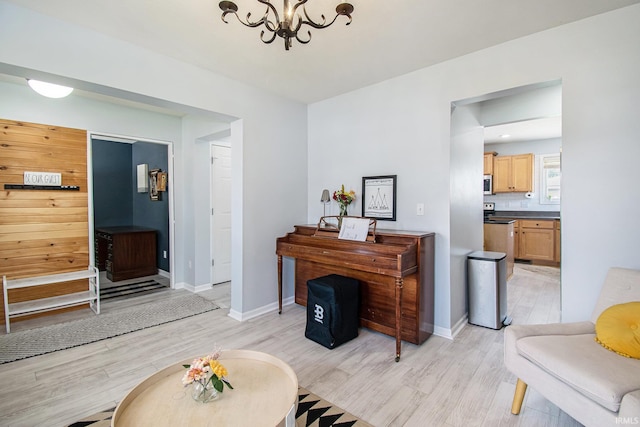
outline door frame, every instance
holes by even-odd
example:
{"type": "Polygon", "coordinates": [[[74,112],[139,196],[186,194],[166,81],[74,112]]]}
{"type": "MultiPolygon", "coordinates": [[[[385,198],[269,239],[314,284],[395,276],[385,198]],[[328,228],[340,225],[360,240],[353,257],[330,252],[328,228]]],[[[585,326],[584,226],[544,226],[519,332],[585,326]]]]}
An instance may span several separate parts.
{"type": "Polygon", "coordinates": [[[94,205],[93,190],[94,192],[93,178],[92,139],[100,139],[113,142],[128,143],[143,142],[164,145],[167,147],[167,173],[169,177],[167,184],[169,219],[169,274],[170,288],[175,290],[175,237],[174,192],[174,143],[170,141],[161,140],[149,138],[141,138],[110,133],[91,131],[87,131],[87,172],[88,214],[90,219],[89,224],[89,259],[91,265],[95,265],[95,240],[93,237],[95,233],[93,220],[94,216],[94,205]]]}

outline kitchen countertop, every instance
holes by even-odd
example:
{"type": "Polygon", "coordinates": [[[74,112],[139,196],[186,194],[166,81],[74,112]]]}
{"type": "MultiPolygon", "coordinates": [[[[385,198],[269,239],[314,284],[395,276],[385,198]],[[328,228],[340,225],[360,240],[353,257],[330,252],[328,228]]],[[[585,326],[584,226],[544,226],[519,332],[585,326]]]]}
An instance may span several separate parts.
{"type": "Polygon", "coordinates": [[[515,220],[511,219],[495,219],[487,218],[489,219],[485,219],[484,222],[486,224],[508,224],[515,223],[515,220]]]}
{"type": "Polygon", "coordinates": [[[549,219],[551,220],[556,219],[560,220],[560,212],[556,211],[495,211],[494,214],[490,214],[488,217],[489,220],[494,220],[498,218],[523,219],[549,219]]]}

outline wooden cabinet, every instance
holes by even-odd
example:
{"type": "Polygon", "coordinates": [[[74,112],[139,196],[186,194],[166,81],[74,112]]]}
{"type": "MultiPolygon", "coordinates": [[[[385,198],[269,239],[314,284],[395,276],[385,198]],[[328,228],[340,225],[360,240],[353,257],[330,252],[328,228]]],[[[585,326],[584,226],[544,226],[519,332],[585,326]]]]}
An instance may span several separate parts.
{"type": "Polygon", "coordinates": [[[494,157],[498,154],[495,152],[485,152],[484,155],[484,174],[487,175],[493,175],[493,167],[494,157]]]}
{"type": "Polygon", "coordinates": [[[533,176],[534,158],[532,153],[510,156],[499,156],[494,158],[493,165],[493,189],[494,193],[507,192],[528,192],[533,191],[533,176]]]}
{"type": "Polygon", "coordinates": [[[103,267],[107,274],[107,278],[112,281],[116,281],[157,274],[156,230],[141,227],[129,226],[121,226],[119,227],[105,227],[96,229],[96,264],[103,267]]]}
{"type": "Polygon", "coordinates": [[[485,251],[501,252],[506,254],[507,262],[507,280],[513,275],[515,253],[514,252],[514,225],[515,221],[508,223],[484,223],[484,243],[483,247],[485,251]]]}
{"type": "Polygon", "coordinates": [[[520,258],[520,222],[517,220],[515,220],[514,225],[514,257],[516,258],[520,258]]]}
{"type": "Polygon", "coordinates": [[[561,259],[561,241],[560,222],[559,220],[555,220],[555,234],[554,255],[554,261],[559,263],[561,259]]]}
{"type": "MultiPolygon", "coordinates": [[[[560,220],[556,219],[521,219],[515,220],[513,229],[514,237],[513,245],[514,247],[514,257],[521,260],[538,261],[544,265],[554,265],[560,263],[561,244],[560,225],[560,220]]],[[[496,217],[496,219],[516,219],[505,217],[496,217]]]]}
{"type": "Polygon", "coordinates": [[[520,243],[519,247],[520,253],[520,258],[534,260],[555,261],[555,227],[554,220],[520,220],[520,243]]]}

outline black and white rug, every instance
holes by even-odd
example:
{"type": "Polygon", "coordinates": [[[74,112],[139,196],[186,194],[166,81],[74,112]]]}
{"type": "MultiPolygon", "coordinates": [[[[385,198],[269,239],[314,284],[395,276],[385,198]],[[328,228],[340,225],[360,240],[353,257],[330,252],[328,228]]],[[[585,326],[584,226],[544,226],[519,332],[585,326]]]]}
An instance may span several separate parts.
{"type": "MultiPolygon", "coordinates": [[[[298,409],[296,415],[296,427],[372,427],[372,426],[337,406],[325,400],[303,388],[299,386],[298,393],[298,409]]],[[[80,420],[70,425],[69,427],[107,427],[111,426],[111,420],[115,408],[111,408],[80,420]]]]}
{"type": "Polygon", "coordinates": [[[38,328],[14,332],[4,335],[0,335],[0,364],[74,347],[106,339],[211,311],[219,308],[215,303],[195,294],[185,294],[116,311],[97,315],[90,313],[86,318],[38,328]]]}
{"type": "Polygon", "coordinates": [[[101,300],[104,300],[134,295],[138,296],[138,295],[150,293],[156,291],[169,289],[169,287],[154,280],[144,280],[146,281],[124,284],[116,284],[108,286],[101,286],[100,295],[101,300]]]}

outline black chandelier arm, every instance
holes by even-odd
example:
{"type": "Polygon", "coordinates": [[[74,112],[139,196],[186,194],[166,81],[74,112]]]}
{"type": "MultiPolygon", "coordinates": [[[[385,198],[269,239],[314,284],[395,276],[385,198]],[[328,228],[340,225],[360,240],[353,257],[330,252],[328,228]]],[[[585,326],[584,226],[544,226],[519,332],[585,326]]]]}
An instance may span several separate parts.
{"type": "Polygon", "coordinates": [[[223,11],[221,18],[223,22],[228,23],[226,19],[226,15],[231,14],[235,15],[238,21],[243,25],[252,28],[258,27],[263,24],[271,31],[276,31],[277,27],[273,22],[268,19],[270,9],[275,15],[276,22],[279,22],[279,16],[276,9],[274,7],[268,0],[256,0],[259,2],[266,5],[267,7],[264,14],[261,19],[254,21],[251,20],[251,12],[247,13],[246,21],[243,21],[237,13],[238,9],[236,4],[231,1],[224,1],[220,2],[219,6],[223,11]]]}
{"type": "Polygon", "coordinates": [[[296,33],[295,37],[298,42],[302,44],[308,44],[311,40],[311,35],[310,31],[307,31],[308,39],[305,40],[300,38],[298,33],[296,31],[296,33]]]}
{"type": "MultiPolygon", "coordinates": [[[[302,6],[304,11],[304,5],[309,1],[307,0],[299,0],[293,7],[291,10],[291,16],[292,18],[295,14],[298,8],[302,6]]],[[[287,13],[285,10],[284,13],[287,13]]],[[[305,13],[306,16],[306,10],[304,13],[305,13]]]]}
{"type": "Polygon", "coordinates": [[[267,19],[267,14],[264,15],[260,20],[252,22],[251,19],[251,13],[247,14],[246,22],[241,19],[236,12],[230,11],[225,11],[222,15],[223,22],[228,23],[225,19],[226,15],[231,13],[236,16],[237,20],[243,25],[252,28],[258,27],[264,24],[270,31],[274,31],[270,27],[274,27],[273,23],[267,19]]]}
{"type": "Polygon", "coordinates": [[[259,2],[266,5],[267,9],[263,18],[264,19],[266,18],[270,10],[274,13],[276,22],[280,22],[280,18],[276,8],[273,5],[269,0],[256,0],[259,2]]]}
{"type": "Polygon", "coordinates": [[[349,21],[345,24],[347,25],[351,24],[352,20],[351,13],[353,11],[353,7],[348,3],[340,3],[336,8],[336,14],[331,22],[326,23],[326,18],[323,13],[321,16],[322,20],[322,23],[315,22],[308,14],[305,7],[303,8],[303,12],[306,19],[302,20],[302,24],[305,24],[317,29],[321,29],[326,28],[332,25],[336,21],[339,16],[345,16],[349,18],[349,21]]]}
{"type": "MultiPolygon", "coordinates": [[[[277,33],[272,31],[271,34],[271,38],[266,40],[264,39],[265,32],[266,31],[262,30],[260,36],[261,41],[266,44],[268,44],[272,43],[275,39],[277,35],[277,33]]],[[[270,29],[269,31],[271,31],[270,29]]]]}

